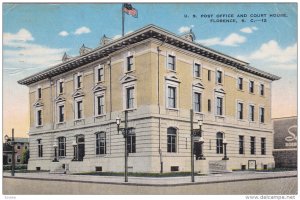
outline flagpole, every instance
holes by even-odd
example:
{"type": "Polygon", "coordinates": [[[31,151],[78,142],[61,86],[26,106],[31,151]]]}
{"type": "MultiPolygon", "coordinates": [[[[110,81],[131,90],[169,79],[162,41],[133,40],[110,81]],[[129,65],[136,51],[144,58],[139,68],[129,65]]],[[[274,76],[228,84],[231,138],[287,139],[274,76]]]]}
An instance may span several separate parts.
{"type": "Polygon", "coordinates": [[[125,19],[124,6],[124,2],[122,5],[122,38],[124,35],[124,25],[125,19]]]}

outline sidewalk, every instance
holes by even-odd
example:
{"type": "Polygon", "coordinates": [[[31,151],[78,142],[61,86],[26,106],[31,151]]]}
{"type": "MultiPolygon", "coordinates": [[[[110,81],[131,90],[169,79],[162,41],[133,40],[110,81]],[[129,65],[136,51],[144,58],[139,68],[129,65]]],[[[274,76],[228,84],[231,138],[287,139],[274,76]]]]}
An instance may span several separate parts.
{"type": "MultiPolygon", "coordinates": [[[[195,176],[195,181],[193,184],[191,181],[191,176],[179,177],[128,177],[128,183],[124,182],[124,176],[106,176],[84,175],[79,175],[57,174],[49,174],[49,172],[31,173],[16,173],[14,178],[26,179],[30,179],[54,181],[59,181],[82,182],[93,183],[118,184],[137,185],[146,186],[174,186],[194,184],[200,184],[215,183],[226,182],[245,181],[250,180],[271,179],[278,178],[297,177],[297,171],[270,172],[262,172],[246,171],[241,172],[237,172],[222,174],[212,174],[205,176],[195,176]]],[[[4,172],[3,175],[4,178],[12,178],[10,173],[4,172]]]]}

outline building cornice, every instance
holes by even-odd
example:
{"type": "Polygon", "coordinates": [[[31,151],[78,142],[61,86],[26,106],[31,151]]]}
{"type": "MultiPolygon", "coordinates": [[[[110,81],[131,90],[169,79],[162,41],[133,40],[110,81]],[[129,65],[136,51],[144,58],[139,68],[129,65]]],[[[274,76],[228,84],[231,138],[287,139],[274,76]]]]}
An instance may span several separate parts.
{"type": "Polygon", "coordinates": [[[262,77],[266,78],[273,81],[281,78],[253,67],[249,66],[249,63],[242,61],[209,48],[202,45],[183,38],[157,26],[153,25],[149,25],[144,27],[121,38],[112,41],[104,45],[91,50],[87,53],[67,60],[59,64],[49,68],[37,73],[18,81],[19,84],[25,85],[29,85],[38,81],[56,76],[62,73],[69,71],[103,58],[108,56],[113,53],[128,46],[142,41],[147,39],[152,38],[156,39],[176,47],[181,48],[216,61],[236,68],[256,75],[262,77]]]}

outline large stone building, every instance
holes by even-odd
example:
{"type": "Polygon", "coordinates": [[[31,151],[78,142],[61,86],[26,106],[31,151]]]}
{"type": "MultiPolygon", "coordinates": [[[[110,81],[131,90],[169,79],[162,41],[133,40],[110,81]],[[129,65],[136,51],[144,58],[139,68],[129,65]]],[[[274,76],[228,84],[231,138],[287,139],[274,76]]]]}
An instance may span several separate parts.
{"type": "MultiPolygon", "coordinates": [[[[119,39],[111,40],[104,36],[101,40],[98,48],[92,49],[82,46],[80,50],[80,55],[72,58],[65,53],[62,63],[23,79],[18,82],[29,87],[30,109],[30,138],[31,154],[28,169],[54,170],[63,166],[71,172],[86,171],[124,171],[124,138],[117,130],[116,119],[118,115],[124,122],[124,111],[128,109],[128,127],[132,128],[128,137],[129,171],[136,172],[152,172],[191,171],[191,142],[190,109],[194,108],[194,129],[198,128],[198,120],[203,120],[203,151],[205,160],[195,160],[195,170],[204,173],[214,170],[223,170],[265,168],[274,166],[274,159],[272,155],[273,143],[273,128],[271,118],[271,82],[280,78],[252,67],[247,63],[193,42],[195,37],[192,31],[180,36],[153,25],[149,25],[119,39]],[[228,160],[223,160],[225,151],[223,143],[226,137],[228,160]],[[56,148],[58,162],[53,162],[56,148]]],[[[196,153],[199,146],[195,143],[196,153]]]]}

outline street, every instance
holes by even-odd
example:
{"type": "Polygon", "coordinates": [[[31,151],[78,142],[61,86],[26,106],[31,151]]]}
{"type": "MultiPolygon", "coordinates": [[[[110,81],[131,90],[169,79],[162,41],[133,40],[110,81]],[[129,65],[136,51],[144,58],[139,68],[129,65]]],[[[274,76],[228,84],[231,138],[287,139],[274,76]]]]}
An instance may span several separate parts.
{"type": "Polygon", "coordinates": [[[129,183],[122,183],[123,177],[108,177],[90,176],[54,175],[52,179],[43,179],[42,177],[49,176],[47,174],[38,176],[41,178],[33,178],[23,175],[17,174],[17,177],[13,178],[6,176],[3,179],[3,194],[7,195],[28,194],[100,194],[104,195],[121,194],[186,194],[200,194],[204,195],[215,194],[215,195],[222,194],[238,194],[242,195],[251,194],[257,195],[262,194],[274,194],[272,195],[285,194],[290,195],[297,194],[297,177],[295,176],[296,172],[294,172],[294,175],[285,176],[279,173],[277,178],[275,177],[276,173],[259,174],[260,178],[254,173],[214,175],[203,177],[196,177],[196,182],[192,183],[189,181],[190,177],[155,178],[137,177],[129,177],[129,183]],[[240,177],[240,179],[234,178],[232,177],[240,177]],[[102,180],[111,180],[106,182],[102,180]],[[173,184],[169,183],[173,180],[173,184]],[[152,183],[157,182],[157,184],[152,183]]]}

